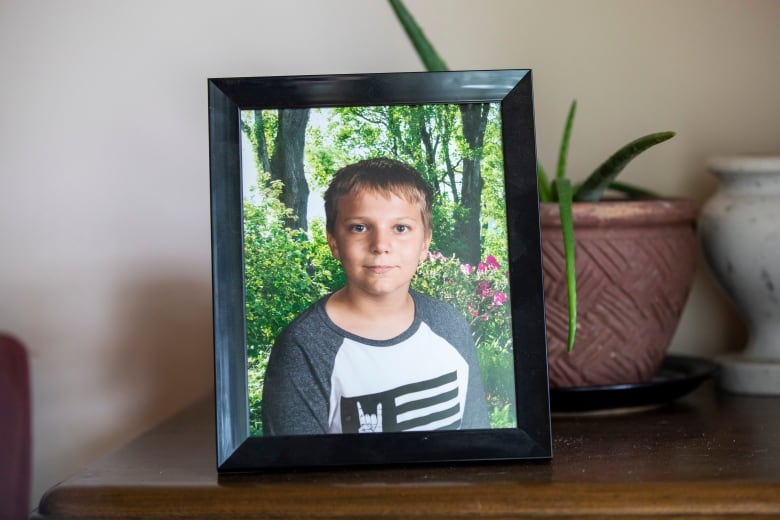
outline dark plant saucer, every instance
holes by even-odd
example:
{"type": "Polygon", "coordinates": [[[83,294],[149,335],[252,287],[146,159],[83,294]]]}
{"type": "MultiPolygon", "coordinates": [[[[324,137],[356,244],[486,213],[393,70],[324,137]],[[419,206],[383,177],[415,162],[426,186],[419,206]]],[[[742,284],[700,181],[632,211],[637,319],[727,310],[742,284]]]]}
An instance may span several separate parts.
{"type": "Polygon", "coordinates": [[[550,388],[551,409],[553,413],[611,412],[640,410],[665,404],[686,395],[694,390],[703,382],[714,375],[719,366],[713,361],[694,357],[675,355],[668,355],[664,360],[656,376],[650,381],[642,383],[584,387],[550,388]]]}

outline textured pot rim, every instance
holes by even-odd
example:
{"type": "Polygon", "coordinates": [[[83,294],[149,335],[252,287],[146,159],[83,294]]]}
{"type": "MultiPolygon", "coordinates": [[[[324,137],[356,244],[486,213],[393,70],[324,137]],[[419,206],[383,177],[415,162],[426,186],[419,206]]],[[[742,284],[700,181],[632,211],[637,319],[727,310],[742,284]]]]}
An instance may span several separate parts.
{"type": "Polygon", "coordinates": [[[708,159],[706,163],[708,169],[716,173],[725,174],[744,174],[767,173],[780,173],[780,155],[735,155],[733,156],[715,156],[708,159]]]}
{"type": "MultiPolygon", "coordinates": [[[[596,202],[574,202],[572,209],[575,228],[580,227],[635,227],[677,224],[691,224],[696,221],[699,211],[698,204],[691,199],[679,198],[667,198],[663,199],[637,200],[608,200],[596,202]]],[[[543,227],[560,227],[561,223],[558,203],[540,203],[540,222],[543,227]]]]}

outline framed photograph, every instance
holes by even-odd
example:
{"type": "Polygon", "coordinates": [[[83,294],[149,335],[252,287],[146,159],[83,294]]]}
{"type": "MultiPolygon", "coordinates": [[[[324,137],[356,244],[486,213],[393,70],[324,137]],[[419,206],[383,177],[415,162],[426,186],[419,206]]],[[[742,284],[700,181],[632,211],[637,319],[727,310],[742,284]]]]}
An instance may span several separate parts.
{"type": "Polygon", "coordinates": [[[255,471],[264,469],[510,460],[543,460],[552,458],[531,75],[530,69],[208,79],[211,194],[217,466],[219,472],[255,471]]]}

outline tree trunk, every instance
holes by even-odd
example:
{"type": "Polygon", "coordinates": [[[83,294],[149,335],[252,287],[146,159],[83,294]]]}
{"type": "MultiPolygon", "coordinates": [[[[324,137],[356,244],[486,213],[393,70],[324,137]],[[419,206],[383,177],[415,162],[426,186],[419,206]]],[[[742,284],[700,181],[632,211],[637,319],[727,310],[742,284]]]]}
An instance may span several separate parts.
{"type": "Polygon", "coordinates": [[[309,109],[280,109],[278,119],[278,129],[275,141],[274,152],[270,162],[270,177],[272,181],[281,180],[283,187],[280,199],[285,205],[292,210],[292,214],[285,219],[285,225],[291,228],[296,228],[307,230],[307,207],[309,192],[308,184],[305,178],[303,160],[304,155],[305,131],[309,116],[309,109]]]}
{"type": "Polygon", "coordinates": [[[267,143],[265,137],[265,130],[263,118],[261,109],[254,111],[254,124],[252,128],[253,138],[256,148],[256,153],[257,161],[263,172],[270,173],[270,164],[268,156],[268,152],[267,143]]]}
{"type": "Polygon", "coordinates": [[[436,169],[436,146],[433,141],[430,131],[422,114],[418,112],[417,117],[417,124],[420,136],[425,166],[425,170],[426,178],[435,194],[440,191],[440,183],[436,169]]]}
{"type": "Polygon", "coordinates": [[[482,149],[488,114],[490,108],[490,104],[468,104],[459,106],[463,122],[463,133],[469,149],[464,160],[461,193],[461,205],[465,210],[456,223],[456,235],[465,238],[460,246],[464,249],[458,255],[463,262],[475,264],[479,262],[480,258],[481,231],[480,220],[482,190],[484,182],[481,176],[481,165],[482,149]]]}

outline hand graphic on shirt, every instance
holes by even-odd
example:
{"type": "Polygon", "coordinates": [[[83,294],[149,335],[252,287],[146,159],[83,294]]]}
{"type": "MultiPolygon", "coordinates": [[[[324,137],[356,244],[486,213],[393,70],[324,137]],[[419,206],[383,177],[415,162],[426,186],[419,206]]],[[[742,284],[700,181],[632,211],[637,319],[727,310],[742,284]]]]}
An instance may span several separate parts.
{"type": "Polygon", "coordinates": [[[357,407],[359,423],[359,433],[376,432],[382,432],[382,405],[381,403],[377,405],[376,414],[364,413],[359,400],[357,403],[357,407]]]}

